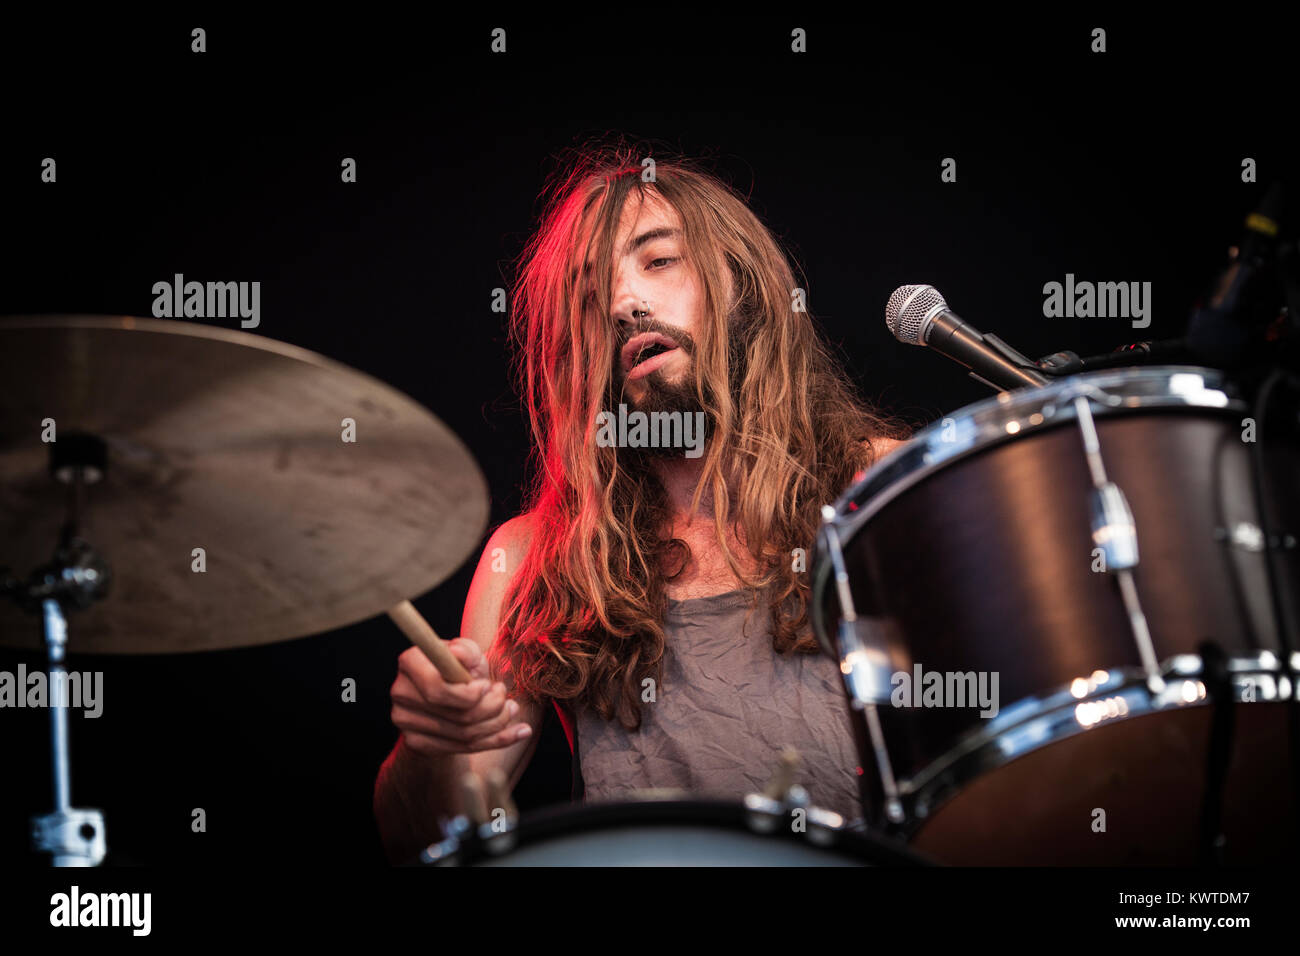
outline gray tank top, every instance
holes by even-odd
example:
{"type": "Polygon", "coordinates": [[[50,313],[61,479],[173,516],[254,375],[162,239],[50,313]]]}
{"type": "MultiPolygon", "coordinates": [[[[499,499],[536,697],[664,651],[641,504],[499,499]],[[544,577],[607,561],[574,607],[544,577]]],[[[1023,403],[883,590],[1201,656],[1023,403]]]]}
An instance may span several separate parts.
{"type": "Polygon", "coordinates": [[[754,591],[739,590],[706,597],[668,602],[664,667],[654,702],[642,703],[642,728],[633,732],[584,708],[575,715],[575,788],[587,802],[636,799],[634,791],[660,788],[692,791],[693,796],[738,799],[748,792],[761,791],[774,770],[780,750],[788,746],[800,752],[801,770],[797,779],[809,793],[813,805],[831,809],[853,822],[862,816],[857,780],[858,762],[838,667],[824,654],[777,654],[772,646],[770,620],[765,602],[749,613],[754,591]]]}

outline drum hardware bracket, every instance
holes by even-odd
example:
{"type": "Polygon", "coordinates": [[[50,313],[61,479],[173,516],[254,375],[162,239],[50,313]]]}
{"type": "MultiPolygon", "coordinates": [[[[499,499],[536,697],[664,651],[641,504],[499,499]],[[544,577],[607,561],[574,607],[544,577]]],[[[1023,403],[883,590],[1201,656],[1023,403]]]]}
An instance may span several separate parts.
{"type": "Polygon", "coordinates": [[[822,533],[832,563],[836,589],[841,611],[837,639],[841,670],[848,688],[853,708],[863,714],[883,790],[885,815],[891,823],[900,824],[905,820],[905,814],[874,701],[865,699],[860,692],[864,682],[872,678],[862,672],[872,665],[857,629],[857,617],[837,529],[834,524],[835,510],[830,504],[822,507],[822,533]]]}
{"type": "Polygon", "coordinates": [[[777,798],[764,793],[749,793],[743,799],[746,821],[752,830],[761,834],[773,834],[783,825],[792,825],[795,811],[803,811],[804,832],[809,842],[824,847],[834,842],[835,833],[844,829],[845,821],[841,815],[832,811],[811,805],[810,797],[805,788],[798,784],[792,784],[777,798]]]}
{"type": "MultiPolygon", "coordinates": [[[[1122,489],[1108,479],[1089,400],[1090,395],[1101,391],[1093,386],[1067,390],[1067,397],[1073,401],[1086,459],[1093,485],[1090,497],[1090,511],[1093,542],[1102,552],[1106,572],[1115,575],[1136,647],[1151,691],[1158,694],[1164,687],[1147,620],[1138,595],[1133,573],[1139,562],[1136,524],[1122,489]]],[[[1112,396],[1106,395],[1105,404],[1112,404],[1112,396]]]]}
{"type": "Polygon", "coordinates": [[[809,797],[805,789],[797,784],[793,784],[776,798],[765,793],[749,793],[744,797],[743,802],[746,812],[746,819],[751,829],[758,833],[769,834],[776,831],[794,809],[807,809],[809,797]]]}
{"type": "MultiPolygon", "coordinates": [[[[1004,358],[1019,368],[1042,375],[1044,371],[1038,364],[1014,348],[994,334],[985,332],[982,336],[984,342],[989,345],[1004,358]]],[[[1007,391],[1006,387],[995,383],[973,372],[968,372],[970,378],[990,388],[995,392],[1002,392],[1007,391]]]]}

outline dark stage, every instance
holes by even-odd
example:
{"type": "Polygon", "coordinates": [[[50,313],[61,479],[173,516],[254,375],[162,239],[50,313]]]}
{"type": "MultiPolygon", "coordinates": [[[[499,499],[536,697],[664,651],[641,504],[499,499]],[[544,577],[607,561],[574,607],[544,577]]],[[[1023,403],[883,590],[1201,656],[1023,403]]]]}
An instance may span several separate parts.
{"type": "MultiPolygon", "coordinates": [[[[0,28],[0,65],[6,90],[0,153],[0,227],[4,234],[0,315],[55,313],[150,316],[159,280],[260,281],[259,335],[304,347],[382,380],[438,415],[465,443],[486,476],[492,505],[486,535],[520,510],[528,458],[528,427],[510,383],[504,315],[492,306],[538,216],[538,194],[562,151],[618,134],[656,154],[696,157],[735,186],[793,256],[813,315],[865,397],[920,427],[990,394],[950,361],[894,341],[884,323],[884,303],[899,284],[932,282],[961,316],[1034,358],[1068,348],[1083,356],[1180,335],[1269,184],[1294,168],[1294,65],[1277,22],[1156,24],[1129,16],[1037,16],[1011,25],[992,15],[955,23],[917,9],[914,18],[734,17],[682,21],[676,7],[664,14],[516,20],[495,15],[337,19],[318,11],[284,23],[206,15],[122,20],[8,21],[0,28]],[[1045,283],[1148,282],[1149,326],[1128,317],[1045,315],[1045,283]],[[789,52],[792,26],[808,30],[808,54],[789,52]],[[493,27],[507,28],[507,54],[489,51],[493,27]],[[192,27],[207,29],[207,52],[190,52],[192,27]],[[1107,52],[1090,51],[1092,27],[1107,28],[1107,52]],[[57,160],[57,182],[41,182],[43,158],[57,160]],[[355,159],[356,182],[341,181],[344,159],[355,159]],[[1242,182],[1246,158],[1254,160],[1258,181],[1242,182]]],[[[104,810],[111,863],[132,866],[383,865],[371,804],[375,773],[396,739],[387,696],[405,639],[384,616],[285,643],[183,654],[77,656],[75,612],[69,616],[72,667],[104,671],[103,716],[70,719],[73,805],[104,810]],[[191,830],[194,808],[206,811],[206,833],[191,830]],[[355,679],[355,702],[341,699],[345,680],[355,679]]],[[[0,859],[33,866],[27,821],[51,806],[46,711],[14,708],[0,712],[6,771],[0,791],[0,859]]],[[[514,798],[523,811],[569,800],[570,752],[554,712],[514,798]]],[[[432,592],[408,596],[443,636],[455,636],[482,541],[458,571],[432,592]]],[[[42,667],[38,617],[30,617],[31,650],[0,649],[0,672],[42,667]]],[[[238,329],[237,318],[192,320],[238,329]]]]}

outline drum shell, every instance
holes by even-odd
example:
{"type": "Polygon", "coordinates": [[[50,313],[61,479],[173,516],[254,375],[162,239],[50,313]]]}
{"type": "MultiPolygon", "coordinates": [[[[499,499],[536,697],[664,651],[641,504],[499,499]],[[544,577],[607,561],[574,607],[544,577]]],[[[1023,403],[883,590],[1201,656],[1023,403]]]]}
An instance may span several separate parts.
{"type": "MultiPolygon", "coordinates": [[[[1000,707],[1060,689],[1101,669],[1139,667],[1141,663],[1114,577],[1098,569],[1089,522],[1090,478],[1077,425],[1068,421],[1005,440],[943,465],[894,496],[841,542],[856,610],[868,640],[888,647],[894,672],[997,672],[1000,707]]],[[[1108,477],[1124,491],[1135,519],[1141,560],[1133,575],[1158,659],[1197,651],[1203,641],[1214,642],[1229,656],[1281,650],[1269,594],[1264,551],[1250,551],[1231,540],[1234,527],[1261,524],[1252,483],[1251,444],[1244,440],[1240,413],[1200,408],[1135,409],[1097,416],[1097,431],[1108,477]]],[[[878,709],[895,776],[906,779],[943,755],[961,735],[980,727],[979,708],[884,708],[878,709]]],[[[1270,526],[1293,533],[1300,527],[1300,459],[1294,441],[1273,442],[1265,451],[1270,526]]],[[[1300,593],[1300,565],[1292,548],[1275,551],[1275,570],[1290,621],[1296,619],[1296,595],[1300,593]]],[[[827,590],[826,620],[837,621],[832,588],[827,590]]]]}

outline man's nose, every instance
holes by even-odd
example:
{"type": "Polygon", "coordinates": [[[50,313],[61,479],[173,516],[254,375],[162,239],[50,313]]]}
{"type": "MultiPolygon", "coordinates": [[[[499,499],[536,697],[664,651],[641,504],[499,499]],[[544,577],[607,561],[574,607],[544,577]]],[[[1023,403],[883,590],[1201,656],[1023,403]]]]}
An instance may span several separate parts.
{"type": "Polygon", "coordinates": [[[612,294],[612,304],[618,318],[632,318],[631,313],[636,310],[646,311],[650,308],[646,301],[649,292],[643,277],[639,275],[636,269],[628,267],[627,263],[617,263],[614,270],[612,294]]]}
{"type": "Polygon", "coordinates": [[[625,332],[638,328],[645,320],[653,317],[653,310],[648,300],[630,295],[625,295],[614,300],[614,319],[620,330],[625,332]]]}

